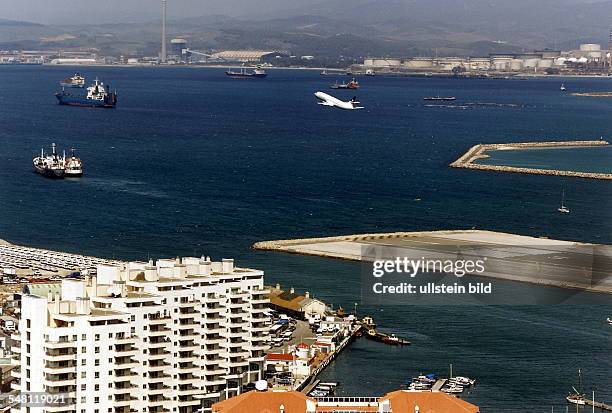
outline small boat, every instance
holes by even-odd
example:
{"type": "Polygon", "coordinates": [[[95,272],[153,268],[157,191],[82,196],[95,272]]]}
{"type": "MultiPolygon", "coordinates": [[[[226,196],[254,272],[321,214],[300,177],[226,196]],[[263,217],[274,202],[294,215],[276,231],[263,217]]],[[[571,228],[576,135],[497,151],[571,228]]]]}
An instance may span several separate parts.
{"type": "Polygon", "coordinates": [[[464,390],[464,388],[460,386],[456,386],[450,385],[452,386],[442,388],[441,391],[446,393],[455,394],[459,394],[463,392],[464,390]]]}
{"type": "Polygon", "coordinates": [[[560,88],[560,91],[565,91],[567,90],[565,86],[564,85],[563,83],[560,88]]]}
{"type": "Polygon", "coordinates": [[[585,405],[586,403],[584,396],[580,394],[576,393],[570,393],[566,398],[566,400],[570,403],[578,405],[585,405]]]}
{"type": "Polygon", "coordinates": [[[268,75],[264,70],[258,67],[251,72],[245,70],[244,66],[240,71],[236,71],[229,69],[225,72],[228,77],[233,78],[264,78],[268,75]]]}
{"type": "Polygon", "coordinates": [[[41,149],[41,154],[33,159],[33,164],[36,172],[46,177],[54,179],[59,179],[63,178],[65,172],[63,159],[57,155],[56,147],[55,143],[52,143],[52,153],[45,156],[44,149],[41,149]]]}
{"type": "Polygon", "coordinates": [[[375,74],[374,70],[370,69],[368,69],[365,71],[365,75],[368,76],[375,76],[375,74]]]}
{"type": "Polygon", "coordinates": [[[560,206],[558,209],[559,212],[564,213],[570,213],[570,210],[564,204],[565,191],[563,190],[562,194],[562,198],[560,206]]]}
{"type": "Polygon", "coordinates": [[[324,76],[327,75],[328,75],[328,74],[327,70],[323,70],[320,74],[324,76]]]}
{"type": "Polygon", "coordinates": [[[83,88],[85,85],[85,78],[81,75],[79,73],[75,73],[75,75],[69,78],[60,81],[60,86],[64,87],[73,88],[83,88]]]}
{"type": "Polygon", "coordinates": [[[392,345],[408,345],[412,343],[407,340],[399,338],[393,334],[389,335],[378,332],[374,329],[367,330],[366,336],[367,338],[387,344],[392,345]]]}
{"type": "Polygon", "coordinates": [[[429,96],[431,97],[427,97],[423,98],[423,100],[428,101],[455,101],[456,99],[456,97],[452,96],[445,97],[439,96],[429,96]]]}
{"type": "Polygon", "coordinates": [[[340,85],[337,81],[332,85],[329,87],[332,89],[358,89],[359,87],[359,83],[353,78],[350,82],[346,83],[340,83],[340,85]]]}
{"type": "Polygon", "coordinates": [[[612,325],[612,318],[609,317],[605,320],[609,323],[608,324],[612,325]]]}
{"type": "Polygon", "coordinates": [[[71,156],[67,159],[64,153],[64,161],[65,177],[81,177],[83,174],[83,165],[81,159],[75,155],[75,149],[71,147],[71,156]]]}

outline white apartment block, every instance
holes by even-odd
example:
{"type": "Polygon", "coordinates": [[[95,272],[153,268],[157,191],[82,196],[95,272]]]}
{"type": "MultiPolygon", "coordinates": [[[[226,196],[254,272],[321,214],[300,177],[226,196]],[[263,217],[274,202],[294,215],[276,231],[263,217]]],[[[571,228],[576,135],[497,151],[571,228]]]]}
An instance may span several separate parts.
{"type": "Polygon", "coordinates": [[[122,266],[98,265],[96,277],[88,277],[84,280],[63,279],[60,294],[50,293],[46,296],[24,295],[22,299],[22,316],[15,338],[19,340],[20,368],[15,374],[19,380],[15,387],[24,394],[39,392],[48,394],[65,393],[68,398],[66,405],[45,407],[21,405],[11,411],[23,413],[55,412],[70,413],[165,412],[208,412],[213,402],[240,394],[243,386],[263,378],[264,355],[268,347],[270,321],[266,314],[269,300],[261,271],[234,267],[233,260],[227,258],[218,263],[202,258],[127,263],[122,266]]]}

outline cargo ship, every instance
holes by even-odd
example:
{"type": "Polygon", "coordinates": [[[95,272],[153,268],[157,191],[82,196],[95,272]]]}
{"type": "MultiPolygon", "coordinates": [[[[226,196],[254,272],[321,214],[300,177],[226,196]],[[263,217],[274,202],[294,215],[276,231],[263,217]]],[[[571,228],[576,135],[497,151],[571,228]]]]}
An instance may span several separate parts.
{"type": "Polygon", "coordinates": [[[267,74],[264,69],[257,68],[252,71],[247,71],[243,68],[241,68],[240,71],[236,71],[229,69],[225,72],[228,77],[235,78],[266,78],[267,74]]]}
{"type": "Polygon", "coordinates": [[[93,84],[87,88],[87,92],[86,96],[79,96],[68,93],[62,89],[62,92],[55,94],[59,104],[62,105],[90,107],[115,108],[117,101],[117,95],[116,91],[111,91],[110,88],[96,78],[93,84]]]}
{"type": "Polygon", "coordinates": [[[81,159],[75,155],[75,149],[71,147],[71,154],[68,159],[64,154],[64,173],[66,178],[73,177],[81,177],[83,174],[83,165],[81,159]]]}
{"type": "Polygon", "coordinates": [[[49,155],[45,155],[44,150],[45,149],[41,149],[41,154],[33,159],[33,164],[36,172],[46,177],[56,179],[60,179],[64,177],[64,163],[63,159],[58,156],[56,150],[56,146],[54,142],[52,145],[52,153],[49,155]]]}
{"type": "Polygon", "coordinates": [[[85,78],[81,75],[79,73],[75,73],[75,75],[69,78],[60,81],[60,86],[70,88],[83,88],[85,85],[85,78]]]}

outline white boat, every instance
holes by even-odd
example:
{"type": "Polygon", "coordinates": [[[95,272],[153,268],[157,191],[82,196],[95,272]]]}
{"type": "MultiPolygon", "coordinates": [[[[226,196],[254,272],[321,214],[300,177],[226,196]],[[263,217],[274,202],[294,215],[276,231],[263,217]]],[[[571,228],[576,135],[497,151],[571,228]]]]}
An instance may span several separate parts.
{"type": "Polygon", "coordinates": [[[586,404],[584,396],[576,393],[574,394],[569,394],[566,398],[566,400],[570,403],[578,405],[584,405],[586,404]]]}
{"type": "Polygon", "coordinates": [[[612,325],[612,318],[609,317],[605,320],[609,323],[608,324],[612,325]]]}
{"type": "Polygon", "coordinates": [[[441,391],[446,393],[457,394],[462,393],[464,390],[464,388],[460,386],[452,386],[443,388],[442,389],[441,391]]]}
{"type": "Polygon", "coordinates": [[[561,91],[566,91],[567,90],[565,86],[564,85],[563,83],[560,88],[561,91]]]}
{"type": "Polygon", "coordinates": [[[564,204],[565,191],[563,190],[562,194],[562,198],[560,207],[558,209],[559,212],[564,213],[570,213],[569,207],[568,209],[564,204]]]}

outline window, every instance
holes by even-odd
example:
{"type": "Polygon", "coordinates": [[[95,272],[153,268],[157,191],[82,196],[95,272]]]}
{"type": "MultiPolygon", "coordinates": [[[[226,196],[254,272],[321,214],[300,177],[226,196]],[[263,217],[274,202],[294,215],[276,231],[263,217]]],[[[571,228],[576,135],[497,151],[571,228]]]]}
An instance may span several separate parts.
{"type": "Polygon", "coordinates": [[[31,320],[29,319],[27,319],[26,324],[27,328],[31,328],[31,320]]]}

